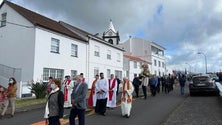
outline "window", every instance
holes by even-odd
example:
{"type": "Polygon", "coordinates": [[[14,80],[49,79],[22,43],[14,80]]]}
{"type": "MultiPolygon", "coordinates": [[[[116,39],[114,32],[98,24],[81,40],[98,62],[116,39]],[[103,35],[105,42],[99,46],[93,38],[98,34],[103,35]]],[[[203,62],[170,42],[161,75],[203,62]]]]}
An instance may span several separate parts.
{"type": "Polygon", "coordinates": [[[134,63],[134,68],[137,68],[137,62],[136,61],[132,62],[134,63]]]}
{"type": "Polygon", "coordinates": [[[3,13],[1,16],[1,27],[6,26],[6,19],[7,13],[3,13]]]}
{"type": "Polygon", "coordinates": [[[60,78],[62,81],[64,74],[64,70],[63,69],[59,69],[47,68],[43,68],[43,81],[48,81],[48,77],[50,77],[50,76],[54,78],[60,78]]]}
{"type": "Polygon", "coordinates": [[[110,39],[107,41],[111,44],[113,44],[113,41],[114,40],[110,39]]]}
{"type": "Polygon", "coordinates": [[[59,40],[54,38],[51,38],[51,52],[55,53],[59,53],[59,40]]]}
{"type": "Polygon", "coordinates": [[[122,77],[122,71],[116,70],[115,71],[115,76],[117,76],[121,81],[122,77]]]}
{"type": "Polygon", "coordinates": [[[142,62],[140,62],[140,66],[138,67],[142,68],[142,62]]]}
{"type": "Polygon", "coordinates": [[[109,69],[107,69],[107,78],[110,78],[111,72],[111,70],[109,69]]]}
{"type": "Polygon", "coordinates": [[[120,53],[117,53],[117,62],[120,62],[120,53]]]}
{"type": "Polygon", "coordinates": [[[71,56],[77,57],[78,55],[78,46],[74,44],[71,44],[71,56]]]}
{"type": "Polygon", "coordinates": [[[159,60],[158,63],[159,67],[161,67],[161,62],[159,60]]]}
{"type": "Polygon", "coordinates": [[[98,68],[94,68],[94,76],[97,75],[99,75],[99,69],[98,68]]]}
{"type": "Polygon", "coordinates": [[[100,48],[97,46],[95,46],[95,48],[94,55],[98,57],[100,56],[100,52],[99,54],[100,48]]]}
{"type": "Polygon", "coordinates": [[[110,60],[111,60],[111,51],[109,49],[107,52],[107,59],[110,60]]]}
{"type": "Polygon", "coordinates": [[[71,70],[71,79],[73,79],[77,74],[77,70],[71,70]]]}
{"type": "Polygon", "coordinates": [[[165,65],[163,61],[162,64],[162,68],[166,67],[163,65],[165,65]]]}
{"type": "Polygon", "coordinates": [[[157,62],[158,61],[154,60],[154,66],[157,66],[157,62]]]}

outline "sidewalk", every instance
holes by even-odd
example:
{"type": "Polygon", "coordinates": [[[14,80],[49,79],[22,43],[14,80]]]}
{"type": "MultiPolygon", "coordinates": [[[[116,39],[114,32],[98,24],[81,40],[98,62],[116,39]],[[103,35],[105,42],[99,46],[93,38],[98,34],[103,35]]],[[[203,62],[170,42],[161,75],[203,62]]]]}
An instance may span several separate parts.
{"type": "Polygon", "coordinates": [[[37,109],[41,109],[45,107],[45,103],[40,103],[42,104],[37,104],[23,107],[20,108],[16,108],[15,113],[18,113],[25,112],[37,109]]]}

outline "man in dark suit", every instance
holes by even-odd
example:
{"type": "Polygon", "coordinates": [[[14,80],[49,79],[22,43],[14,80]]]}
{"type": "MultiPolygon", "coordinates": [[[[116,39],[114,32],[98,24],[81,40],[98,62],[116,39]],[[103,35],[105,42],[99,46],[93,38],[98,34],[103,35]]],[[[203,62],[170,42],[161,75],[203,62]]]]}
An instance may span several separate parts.
{"type": "Polygon", "coordinates": [[[139,87],[141,84],[141,82],[138,76],[136,75],[138,74],[134,74],[133,85],[135,89],[136,96],[138,99],[139,95],[139,87]]]}
{"type": "Polygon", "coordinates": [[[74,78],[77,82],[78,83],[74,86],[71,96],[72,110],[71,108],[69,119],[70,125],[75,125],[75,118],[78,114],[79,124],[80,125],[85,125],[85,111],[87,107],[86,102],[86,98],[88,89],[88,85],[84,82],[82,82],[82,77],[79,75],[78,75],[74,78]]]}

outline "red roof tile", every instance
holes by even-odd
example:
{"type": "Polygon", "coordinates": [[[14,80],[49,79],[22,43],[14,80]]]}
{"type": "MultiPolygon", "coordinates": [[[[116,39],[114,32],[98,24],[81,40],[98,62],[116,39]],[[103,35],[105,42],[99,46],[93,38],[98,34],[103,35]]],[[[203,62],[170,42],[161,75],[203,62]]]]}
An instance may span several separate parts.
{"type": "Polygon", "coordinates": [[[146,61],[142,59],[141,58],[129,55],[125,54],[123,56],[132,60],[139,61],[144,61],[142,62],[146,61]]]}

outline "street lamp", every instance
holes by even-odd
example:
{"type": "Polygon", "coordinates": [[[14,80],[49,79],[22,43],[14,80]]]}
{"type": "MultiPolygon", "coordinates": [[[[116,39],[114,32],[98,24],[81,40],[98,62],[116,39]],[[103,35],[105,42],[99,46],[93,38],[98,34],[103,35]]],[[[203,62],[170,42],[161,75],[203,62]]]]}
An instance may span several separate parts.
{"type": "Polygon", "coordinates": [[[202,52],[198,52],[197,54],[201,54],[204,55],[205,59],[205,63],[206,73],[207,75],[207,59],[206,55],[202,52]]]}
{"type": "Polygon", "coordinates": [[[191,72],[191,65],[188,63],[184,63],[188,65],[189,65],[189,75],[191,72]]]}

